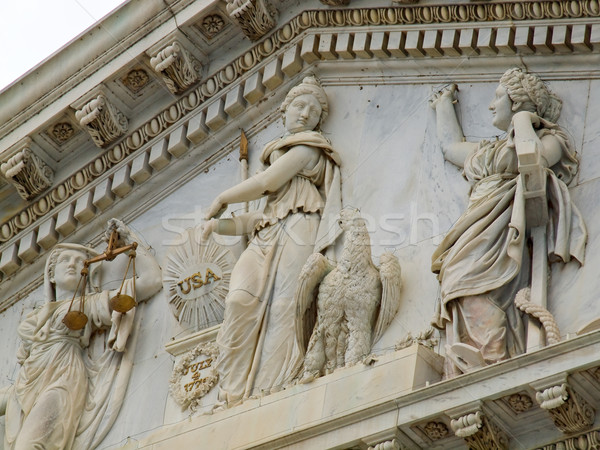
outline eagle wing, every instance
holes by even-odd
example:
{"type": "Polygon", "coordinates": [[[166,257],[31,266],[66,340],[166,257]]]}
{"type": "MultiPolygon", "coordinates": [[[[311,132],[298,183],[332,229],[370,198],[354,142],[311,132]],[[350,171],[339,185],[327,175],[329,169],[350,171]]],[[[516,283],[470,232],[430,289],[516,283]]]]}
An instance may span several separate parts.
{"type": "Polygon", "coordinates": [[[392,321],[398,311],[400,304],[400,293],[402,288],[401,269],[399,261],[392,253],[386,252],[381,255],[379,271],[382,285],[382,295],[379,312],[373,334],[373,343],[376,343],[381,337],[392,321]]]}
{"type": "Polygon", "coordinates": [[[325,256],[319,253],[313,253],[308,259],[303,267],[299,277],[295,294],[296,312],[295,324],[297,341],[300,349],[305,350],[313,330],[316,320],[316,304],[315,299],[317,295],[319,285],[323,279],[335,266],[329,262],[325,256]]]}

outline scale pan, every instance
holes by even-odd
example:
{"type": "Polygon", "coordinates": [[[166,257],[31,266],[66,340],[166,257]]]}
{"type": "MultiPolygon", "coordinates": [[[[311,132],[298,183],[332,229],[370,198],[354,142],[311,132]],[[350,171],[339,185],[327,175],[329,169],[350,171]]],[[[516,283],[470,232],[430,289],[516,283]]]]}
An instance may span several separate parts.
{"type": "Polygon", "coordinates": [[[121,313],[125,313],[132,309],[137,304],[133,297],[125,294],[118,294],[110,299],[110,306],[113,310],[121,313]]]}
{"type": "Polygon", "coordinates": [[[67,312],[65,316],[62,321],[68,328],[75,331],[83,329],[86,325],[88,321],[88,317],[82,312],[73,310],[68,312],[67,312]]]}

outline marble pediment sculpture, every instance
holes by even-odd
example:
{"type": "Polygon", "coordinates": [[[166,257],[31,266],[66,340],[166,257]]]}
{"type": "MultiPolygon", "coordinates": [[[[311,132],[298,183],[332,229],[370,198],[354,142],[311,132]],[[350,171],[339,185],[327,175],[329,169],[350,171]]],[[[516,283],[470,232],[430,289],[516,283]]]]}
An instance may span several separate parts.
{"type": "MultiPolygon", "coordinates": [[[[4,450],[35,449],[95,449],[114,424],[124,398],[133,362],[134,346],[129,338],[136,320],[136,307],[123,314],[112,310],[110,301],[118,291],[101,289],[101,263],[90,265],[86,296],[78,295],[84,261],[100,256],[94,249],[77,244],[58,244],[50,253],[45,267],[44,280],[45,302],[33,310],[19,325],[18,332],[22,341],[17,356],[21,367],[13,385],[0,389],[0,412],[6,419],[4,450]],[[63,320],[70,308],[79,309],[88,317],[87,323],[79,330],[70,329],[63,320]],[[96,338],[105,340],[100,347],[106,350],[96,358],[90,357],[87,348],[92,346],[96,338]],[[108,330],[108,333],[95,333],[99,330],[108,330]]],[[[136,277],[125,279],[117,294],[129,295],[140,301],[146,300],[160,290],[161,269],[147,249],[140,245],[136,251],[136,277]]],[[[125,224],[113,218],[109,223],[109,230],[117,230],[121,244],[141,242],[125,224]]]]}
{"type": "Polygon", "coordinates": [[[336,264],[331,264],[323,254],[316,253],[311,256],[302,270],[296,295],[297,313],[297,338],[303,349],[309,337],[303,370],[300,382],[306,383],[323,374],[332,373],[335,369],[356,364],[370,353],[373,343],[377,342],[398,312],[402,284],[399,260],[390,252],[383,253],[380,258],[381,266],[377,268],[372,262],[370,237],[364,220],[357,209],[345,208],[340,212],[340,222],[345,238],[343,250],[336,264]],[[316,324],[306,316],[315,314],[311,310],[318,289],[316,324]]]}
{"type": "Polygon", "coordinates": [[[230,287],[225,306],[224,320],[217,338],[220,353],[217,363],[220,382],[219,402],[224,406],[232,406],[253,395],[277,391],[289,384],[302,365],[305,349],[299,348],[295,330],[296,305],[294,299],[299,274],[310,255],[323,250],[330,246],[341,232],[335,219],[341,208],[340,156],[319,130],[329,108],[326,93],[314,77],[310,76],[290,90],[281,106],[286,132],[283,137],[267,144],[260,157],[265,167],[264,171],[221,193],[207,210],[204,232],[207,237],[211,232],[228,235],[251,234],[251,239],[235,266],[231,275],[230,287]],[[240,215],[230,219],[216,219],[228,204],[250,201],[266,197],[265,209],[240,215]]]}
{"type": "Polygon", "coordinates": [[[538,269],[547,266],[548,260],[567,262],[573,259],[583,264],[587,232],[581,215],[572,201],[567,187],[578,170],[578,160],[567,133],[558,124],[562,103],[546,86],[541,78],[514,67],[503,74],[490,105],[493,125],[508,134],[500,140],[473,142],[466,141],[455,111],[456,86],[449,87],[434,96],[431,103],[437,115],[437,134],[446,160],[461,168],[471,188],[467,209],[448,232],[432,257],[432,272],[437,273],[441,288],[441,297],[433,323],[445,332],[447,345],[445,375],[451,377],[476,367],[501,361],[526,351],[526,333],[522,315],[515,305],[516,294],[529,285],[541,292],[539,302],[543,303],[548,274],[538,269]],[[529,250],[528,239],[532,241],[533,253],[529,250]]]}

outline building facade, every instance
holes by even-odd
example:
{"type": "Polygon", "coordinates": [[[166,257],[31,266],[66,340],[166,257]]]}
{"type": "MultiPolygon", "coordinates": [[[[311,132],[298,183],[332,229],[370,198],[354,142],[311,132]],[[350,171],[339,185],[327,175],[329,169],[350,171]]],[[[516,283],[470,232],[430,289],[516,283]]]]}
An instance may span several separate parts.
{"type": "MultiPolygon", "coordinates": [[[[415,449],[420,448],[598,448],[600,380],[596,253],[600,164],[596,150],[600,127],[593,110],[599,90],[600,6],[597,0],[455,1],[131,0],[0,93],[0,336],[0,432],[9,447],[47,437],[48,448],[100,449],[247,448],[415,449]],[[356,299],[376,298],[367,333],[368,349],[353,356],[343,350],[356,345],[348,305],[341,329],[323,328],[322,335],[339,339],[338,359],[312,367],[303,360],[318,343],[312,332],[325,322],[326,271],[373,273],[379,288],[366,287],[356,299]],[[502,292],[503,314],[516,314],[521,344],[494,359],[472,340],[471,324],[483,325],[486,343],[497,339],[505,349],[513,323],[494,325],[490,308],[469,313],[454,307],[467,296],[487,297],[514,282],[515,292],[502,292]],[[271,333],[280,333],[276,340],[305,346],[287,376],[282,368],[270,381],[260,381],[281,356],[265,359],[271,333]],[[300,295],[308,257],[315,250],[330,258],[317,300],[312,294],[317,282],[300,295]],[[246,324],[227,317],[225,301],[232,285],[257,299],[255,308],[242,309],[246,324]],[[57,248],[85,255],[89,263],[87,305],[82,307],[80,269],[66,269],[57,248]],[[471,152],[494,151],[457,164],[447,143],[458,136],[458,142],[478,142],[471,152]],[[242,399],[224,394],[223,368],[233,357],[252,360],[230,368],[226,379],[242,378],[242,399]],[[86,312],[89,322],[82,331],[66,331],[58,320],[67,309],[86,312]],[[301,97],[318,112],[314,125],[308,114],[294,130],[289,106],[301,97]],[[134,312],[114,313],[105,303],[117,292],[138,296],[134,312]],[[226,340],[253,325],[259,327],[242,350],[225,354],[226,340]],[[528,100],[520,102],[502,76],[514,66],[528,100]],[[502,195],[476,194],[487,183],[515,182],[502,195]],[[255,211],[269,211],[276,220],[258,218],[246,229],[241,218],[255,211]],[[303,234],[292,220],[299,212],[317,221],[303,234]],[[275,299],[285,291],[293,304],[278,319],[275,299]],[[400,263],[401,283],[384,269],[388,261],[400,263]],[[508,95],[509,125],[501,125],[502,95],[508,95]],[[449,316],[438,331],[430,322],[448,306],[449,316]],[[295,146],[307,154],[288,163],[286,150],[295,146]],[[517,122],[525,116],[533,133],[526,138],[517,122]],[[354,211],[354,221],[338,221],[339,210],[354,211]],[[137,247],[115,258],[111,252],[136,242],[137,247]],[[350,258],[351,235],[363,240],[350,258]],[[119,241],[108,242],[112,230],[120,232],[119,241]],[[60,269],[76,281],[60,281],[60,269]],[[295,200],[280,200],[296,188],[295,200]],[[60,403],[47,392],[62,392],[60,403]]],[[[331,298],[350,299],[349,283],[331,281],[331,298]]]]}

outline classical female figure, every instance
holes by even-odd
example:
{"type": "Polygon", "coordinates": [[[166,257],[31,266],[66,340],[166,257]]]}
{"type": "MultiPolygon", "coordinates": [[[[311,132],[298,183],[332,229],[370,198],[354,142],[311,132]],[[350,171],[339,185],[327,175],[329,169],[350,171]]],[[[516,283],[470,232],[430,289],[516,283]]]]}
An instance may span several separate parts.
{"type": "Polygon", "coordinates": [[[587,233],[580,214],[571,201],[567,186],[578,170],[578,161],[566,132],[556,124],[560,114],[562,103],[539,78],[518,68],[513,68],[503,74],[490,106],[493,125],[506,133],[503,139],[475,143],[466,141],[454,110],[455,85],[435,95],[431,103],[437,114],[437,134],[446,160],[460,167],[471,188],[467,209],[448,232],[432,257],[432,271],[437,273],[441,286],[441,301],[433,324],[446,331],[447,349],[446,377],[457,375],[461,365],[453,355],[453,345],[459,343],[474,357],[467,364],[479,361],[483,364],[494,363],[525,351],[525,331],[520,313],[513,304],[516,292],[530,283],[531,263],[527,240],[532,223],[527,223],[524,193],[526,180],[520,174],[517,154],[526,146],[535,146],[540,155],[541,169],[547,188],[542,200],[549,210],[545,236],[550,260],[567,262],[574,258],[582,264],[587,233]]]}
{"type": "MultiPolygon", "coordinates": [[[[108,300],[118,292],[100,289],[100,272],[99,263],[90,267],[90,288],[85,297],[85,313],[89,319],[85,327],[77,332],[66,327],[63,321],[78,285],[84,260],[99,255],[93,249],[77,244],[59,244],[51,251],[45,267],[44,280],[46,303],[31,312],[19,326],[18,332],[22,341],[17,357],[21,367],[13,386],[0,391],[0,413],[5,412],[6,420],[4,450],[56,449],[93,449],[98,445],[112,426],[121,406],[131,367],[122,367],[121,360],[132,326],[135,308],[124,314],[111,311],[108,300]],[[95,332],[101,329],[110,330],[107,339],[107,351],[97,359],[91,360],[86,350],[95,332]]],[[[136,273],[136,296],[139,301],[147,299],[161,289],[161,270],[152,256],[140,245],[137,250],[136,273]]],[[[122,241],[129,242],[132,238],[129,228],[113,218],[109,227],[117,230],[122,241]]],[[[133,279],[127,279],[121,292],[132,296],[133,279]]],[[[73,309],[79,310],[81,297],[75,297],[73,309]]]]}
{"type": "Polygon", "coordinates": [[[212,232],[229,235],[251,234],[250,242],[233,269],[225,308],[224,321],[217,337],[220,354],[217,364],[220,380],[219,401],[230,406],[252,395],[279,390],[292,380],[301,367],[305,349],[296,342],[294,294],[301,269],[311,254],[322,250],[332,243],[339,234],[336,221],[327,221],[338,213],[341,205],[340,190],[339,156],[330,143],[318,130],[328,111],[327,96],[315,77],[306,77],[301,84],[290,90],[281,107],[286,131],[284,136],[266,145],[260,156],[266,170],[225,191],[214,200],[206,215],[208,219],[216,216],[230,203],[244,202],[267,197],[263,211],[241,215],[231,219],[213,219],[207,222],[204,229],[205,236],[212,232]]]}

